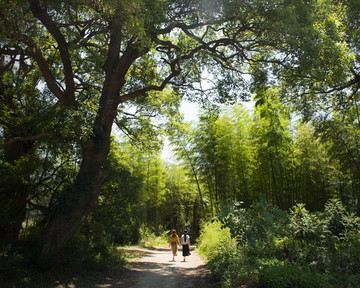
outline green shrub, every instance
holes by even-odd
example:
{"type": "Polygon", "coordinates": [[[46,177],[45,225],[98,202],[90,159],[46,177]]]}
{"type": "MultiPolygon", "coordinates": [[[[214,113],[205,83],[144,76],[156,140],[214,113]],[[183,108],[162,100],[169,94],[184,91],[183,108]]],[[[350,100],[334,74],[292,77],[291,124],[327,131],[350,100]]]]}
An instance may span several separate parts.
{"type": "Polygon", "coordinates": [[[224,248],[236,245],[235,244],[235,241],[231,239],[230,229],[226,227],[224,228],[222,223],[218,219],[213,221],[204,223],[201,228],[201,232],[197,242],[198,244],[198,249],[199,253],[203,256],[209,261],[218,253],[220,253],[224,248]]]}
{"type": "Polygon", "coordinates": [[[326,228],[330,235],[333,236],[337,237],[341,235],[345,228],[344,217],[346,216],[347,212],[341,201],[337,199],[330,199],[325,205],[325,213],[324,211],[325,216],[326,228]]]}
{"type": "Polygon", "coordinates": [[[272,265],[265,265],[259,269],[259,282],[263,285],[268,288],[314,288],[329,287],[327,283],[328,283],[327,278],[323,275],[310,271],[302,267],[289,264],[285,262],[279,262],[272,265]]]}
{"type": "Polygon", "coordinates": [[[126,262],[124,253],[108,242],[105,237],[89,237],[83,234],[80,229],[71,241],[69,245],[58,260],[59,264],[67,270],[79,270],[94,270],[101,271],[124,266],[126,262]]]}
{"type": "Polygon", "coordinates": [[[346,283],[346,287],[349,288],[360,288],[360,276],[359,274],[357,275],[350,275],[347,279],[345,283],[346,283]]]}
{"type": "Polygon", "coordinates": [[[285,227],[289,220],[289,218],[286,212],[279,209],[279,208],[264,200],[255,203],[248,209],[238,207],[238,203],[234,203],[233,207],[219,212],[218,218],[225,226],[230,228],[232,237],[237,239],[239,244],[242,245],[247,243],[254,244],[257,240],[268,241],[268,240],[272,241],[272,237],[279,235],[283,235],[286,231],[285,227]]]}
{"type": "Polygon", "coordinates": [[[244,284],[260,284],[267,288],[298,287],[309,287],[360,288],[360,218],[354,214],[348,212],[339,200],[330,200],[326,205],[323,213],[308,211],[303,204],[296,204],[287,215],[275,207],[264,202],[256,203],[248,209],[242,209],[236,208],[219,212],[219,220],[204,224],[201,232],[199,250],[202,255],[206,256],[210,267],[216,279],[221,283],[222,287],[238,287],[244,284]],[[230,233],[237,241],[237,247],[231,240],[230,233]]]}
{"type": "Polygon", "coordinates": [[[332,273],[338,273],[345,274],[349,275],[358,274],[360,270],[360,230],[346,230],[336,241],[334,247],[334,252],[330,256],[331,265],[330,269],[332,273]]]}
{"type": "Polygon", "coordinates": [[[242,284],[251,283],[255,283],[257,279],[256,271],[252,270],[253,262],[252,264],[253,258],[248,255],[247,246],[237,247],[235,240],[231,238],[230,228],[224,228],[222,223],[218,220],[202,224],[201,234],[198,240],[198,247],[197,249],[200,254],[205,257],[212,272],[213,276],[219,283],[220,287],[237,287],[242,284]]]}
{"type": "Polygon", "coordinates": [[[74,281],[79,281],[99,272],[105,272],[117,270],[122,268],[126,265],[125,253],[113,246],[103,237],[96,238],[97,242],[94,242],[95,238],[90,235],[85,236],[80,229],[70,242],[68,247],[62,251],[61,255],[59,255],[54,259],[45,263],[40,263],[36,262],[36,250],[33,242],[22,242],[16,250],[12,250],[9,254],[0,256],[0,287],[19,287],[54,287],[55,279],[58,284],[56,287],[69,287],[70,283],[74,281]]]}
{"type": "Polygon", "coordinates": [[[329,288],[360,288],[360,274],[351,275],[341,274],[332,274],[329,282],[332,285],[329,285],[329,288]]]}
{"type": "Polygon", "coordinates": [[[229,273],[233,272],[231,268],[232,265],[235,259],[236,249],[232,247],[224,247],[221,249],[221,253],[217,252],[212,255],[211,255],[210,259],[208,263],[211,270],[215,279],[218,281],[222,282],[226,282],[229,277],[229,273]]]}
{"type": "Polygon", "coordinates": [[[322,228],[322,224],[319,220],[316,214],[312,214],[306,209],[304,204],[299,203],[294,206],[290,211],[290,218],[289,231],[292,236],[296,239],[307,242],[312,241],[318,241],[321,237],[322,228]]]}

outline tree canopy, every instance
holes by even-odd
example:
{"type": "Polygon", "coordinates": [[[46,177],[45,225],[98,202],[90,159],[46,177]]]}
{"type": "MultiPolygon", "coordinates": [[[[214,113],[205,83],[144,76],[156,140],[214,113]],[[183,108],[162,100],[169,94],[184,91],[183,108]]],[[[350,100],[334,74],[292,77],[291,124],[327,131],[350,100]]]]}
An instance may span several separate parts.
{"type": "MultiPolygon", "coordinates": [[[[31,205],[42,211],[43,219],[37,242],[41,260],[49,259],[61,251],[67,244],[84,220],[97,206],[100,191],[110,174],[107,160],[110,150],[112,128],[114,124],[137,145],[147,145],[149,149],[156,149],[157,134],[149,119],[162,114],[174,122],[181,97],[207,105],[211,103],[233,103],[254,94],[265,103],[272,88],[278,90],[280,99],[293,101],[308,117],[326,118],[328,109],[338,107],[358,113],[359,62],[358,5],[353,1],[260,1],[217,1],[133,0],[117,1],[113,0],[45,1],[40,0],[10,1],[0,0],[1,99],[1,121],[2,175],[6,175],[1,193],[2,219],[6,219],[1,228],[9,242],[18,236],[27,206],[31,205]],[[205,79],[211,84],[204,87],[205,79]]],[[[268,147],[263,151],[275,155],[273,166],[279,174],[272,179],[283,180],[282,157],[290,152],[285,122],[272,113],[270,108],[260,114],[259,121],[267,121],[267,127],[272,127],[265,139],[258,138],[257,144],[268,147]]],[[[208,132],[200,150],[222,142],[221,129],[216,134],[208,132]]],[[[211,188],[217,201],[219,183],[211,188]]],[[[282,192],[284,183],[276,182],[276,190],[282,192]]],[[[241,184],[246,186],[247,178],[238,176],[241,184]]],[[[238,160],[231,159],[232,169],[236,169],[238,160]]],[[[230,154],[223,150],[222,159],[230,154]]],[[[165,193],[162,186],[156,193],[165,193]]],[[[210,177],[206,185],[212,185],[210,177]]]]}

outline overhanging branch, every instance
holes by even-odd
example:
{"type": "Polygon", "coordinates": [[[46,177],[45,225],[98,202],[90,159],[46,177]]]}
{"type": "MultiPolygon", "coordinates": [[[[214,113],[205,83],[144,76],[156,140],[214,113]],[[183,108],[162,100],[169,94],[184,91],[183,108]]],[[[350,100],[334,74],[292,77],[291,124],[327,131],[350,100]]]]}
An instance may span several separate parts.
{"type": "Polygon", "coordinates": [[[65,104],[69,105],[76,106],[75,95],[75,86],[73,76],[73,71],[70,56],[68,49],[68,44],[60,30],[55,23],[48,14],[46,10],[42,8],[40,2],[37,0],[30,0],[30,8],[34,16],[39,19],[49,32],[53,36],[57,43],[64,69],[64,74],[65,78],[66,88],[64,95],[65,99],[65,104]]]}
{"type": "Polygon", "coordinates": [[[178,59],[171,64],[171,69],[172,71],[170,75],[166,78],[163,81],[160,85],[151,85],[119,97],[119,102],[117,103],[122,103],[128,100],[133,99],[134,99],[139,96],[146,96],[148,92],[153,91],[160,91],[164,90],[167,85],[172,79],[180,74],[181,70],[180,68],[176,69],[176,67],[178,63],[178,59]]]}
{"type": "Polygon", "coordinates": [[[42,133],[37,135],[25,137],[15,137],[8,141],[4,144],[0,146],[0,150],[4,149],[14,143],[18,141],[34,141],[40,139],[40,138],[49,137],[55,136],[55,133],[42,133]]]}

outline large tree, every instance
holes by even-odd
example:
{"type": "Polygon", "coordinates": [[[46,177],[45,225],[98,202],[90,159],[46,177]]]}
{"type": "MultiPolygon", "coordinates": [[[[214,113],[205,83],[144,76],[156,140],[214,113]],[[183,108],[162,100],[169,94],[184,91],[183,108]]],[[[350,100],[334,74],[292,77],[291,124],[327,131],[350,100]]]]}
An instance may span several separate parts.
{"type": "MultiPolygon", "coordinates": [[[[224,102],[240,95],[238,85],[246,82],[239,73],[254,63],[263,62],[278,66],[274,72],[295,67],[294,73],[305,75],[311,71],[311,64],[315,64],[323,69],[327,67],[327,59],[317,57],[322,51],[323,43],[317,40],[320,33],[315,24],[320,3],[310,1],[303,3],[299,1],[213,1],[190,0],[186,1],[168,0],[110,0],[48,1],[34,0],[9,2],[2,0],[1,5],[1,65],[16,68],[21,58],[28,65],[36,64],[42,76],[36,87],[41,90],[48,89],[52,96],[48,104],[57,102],[66,110],[76,111],[83,124],[78,126],[79,148],[81,152],[81,164],[71,185],[64,188],[55,205],[46,216],[44,228],[39,239],[40,259],[45,260],[55,255],[64,247],[86,217],[96,206],[99,192],[107,177],[106,160],[109,153],[111,131],[114,122],[127,133],[133,110],[128,106],[147,107],[147,97],[156,97],[170,85],[176,90],[183,91],[190,87],[189,97],[196,96],[195,92],[204,89],[198,84],[203,76],[212,74],[213,90],[211,96],[216,100],[224,102]],[[318,59],[313,63],[312,58],[318,59]]],[[[332,61],[336,61],[347,53],[333,53],[332,61]]],[[[326,47],[337,49],[330,36],[326,47]]],[[[12,144],[26,139],[18,137],[10,140],[12,144]]]]}

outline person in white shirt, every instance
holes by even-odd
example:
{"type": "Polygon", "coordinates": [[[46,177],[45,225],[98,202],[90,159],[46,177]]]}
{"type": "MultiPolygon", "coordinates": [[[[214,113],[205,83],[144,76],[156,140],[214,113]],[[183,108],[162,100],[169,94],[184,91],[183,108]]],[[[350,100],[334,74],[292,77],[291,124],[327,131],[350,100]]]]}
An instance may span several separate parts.
{"type": "Polygon", "coordinates": [[[185,228],[184,233],[181,237],[182,251],[184,259],[183,261],[185,262],[186,260],[186,256],[189,256],[190,254],[190,236],[187,234],[188,232],[187,228],[186,230],[185,228]]]}

